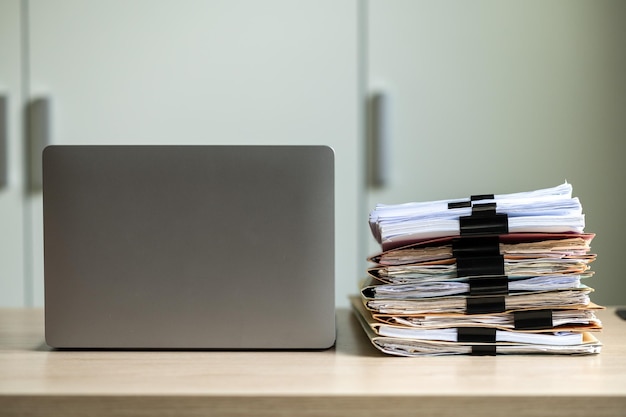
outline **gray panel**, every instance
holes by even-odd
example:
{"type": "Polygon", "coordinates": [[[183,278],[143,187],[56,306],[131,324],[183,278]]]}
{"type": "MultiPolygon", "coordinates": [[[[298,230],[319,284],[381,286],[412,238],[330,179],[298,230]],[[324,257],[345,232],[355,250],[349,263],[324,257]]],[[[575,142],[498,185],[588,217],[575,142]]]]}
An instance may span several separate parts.
{"type": "Polygon", "coordinates": [[[38,98],[31,101],[28,106],[28,134],[29,140],[28,145],[29,149],[29,168],[30,172],[29,181],[31,191],[40,191],[42,187],[42,151],[50,142],[50,136],[51,106],[49,98],[38,98]]]}
{"type": "Polygon", "coordinates": [[[4,96],[0,96],[0,188],[5,187],[8,183],[8,154],[7,150],[8,136],[8,111],[7,98],[4,96]]]}
{"type": "Polygon", "coordinates": [[[49,146],[44,152],[44,221],[46,340],[51,346],[110,348],[326,348],[334,343],[334,156],[331,148],[320,146],[49,146]]]}

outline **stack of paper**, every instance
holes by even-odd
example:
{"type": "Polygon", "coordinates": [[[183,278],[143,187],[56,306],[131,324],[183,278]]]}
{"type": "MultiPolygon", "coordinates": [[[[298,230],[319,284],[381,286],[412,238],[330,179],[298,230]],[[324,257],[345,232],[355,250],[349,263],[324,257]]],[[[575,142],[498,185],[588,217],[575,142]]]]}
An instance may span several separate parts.
{"type": "Polygon", "coordinates": [[[566,183],[561,186],[524,193],[474,196],[466,199],[378,206],[370,215],[370,228],[382,247],[382,252],[368,259],[376,265],[368,269],[368,277],[363,283],[360,297],[352,298],[354,308],[373,344],[384,353],[405,356],[464,354],[486,355],[516,353],[588,354],[600,352],[601,344],[591,333],[603,327],[593,311],[601,308],[590,301],[591,288],[583,282],[593,274],[589,266],[596,258],[589,246],[595,235],[584,232],[584,217],[579,199],[572,197],[572,186],[566,183]]]}

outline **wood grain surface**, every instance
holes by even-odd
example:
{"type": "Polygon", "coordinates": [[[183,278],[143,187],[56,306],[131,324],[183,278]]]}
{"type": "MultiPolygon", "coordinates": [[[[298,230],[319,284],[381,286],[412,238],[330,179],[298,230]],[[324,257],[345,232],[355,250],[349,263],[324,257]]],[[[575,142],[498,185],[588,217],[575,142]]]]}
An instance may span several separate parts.
{"type": "Polygon", "coordinates": [[[394,416],[422,415],[427,416],[626,416],[626,321],[617,318],[614,307],[598,313],[606,328],[597,336],[604,344],[602,353],[594,356],[526,356],[399,358],[383,355],[371,346],[350,310],[337,310],[338,337],[335,348],[324,351],[54,351],[45,345],[43,310],[0,309],[0,415],[38,416],[49,415],[177,416],[216,415],[241,416],[329,416],[333,415],[394,416]]]}

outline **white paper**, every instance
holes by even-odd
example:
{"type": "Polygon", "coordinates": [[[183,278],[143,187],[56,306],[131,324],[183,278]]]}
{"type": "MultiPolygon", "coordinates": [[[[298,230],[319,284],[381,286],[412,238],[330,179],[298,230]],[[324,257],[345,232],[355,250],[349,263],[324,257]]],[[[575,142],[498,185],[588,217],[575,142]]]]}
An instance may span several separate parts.
{"type": "MultiPolygon", "coordinates": [[[[394,285],[390,284],[377,285],[368,287],[374,295],[374,298],[387,299],[415,299],[467,294],[470,292],[470,284],[466,282],[448,281],[426,282],[394,285]]],[[[570,276],[542,276],[521,280],[513,280],[508,282],[508,292],[531,291],[555,291],[564,290],[585,289],[590,288],[580,283],[580,276],[576,275],[570,276]]]]}
{"type": "MultiPolygon", "coordinates": [[[[583,340],[581,333],[569,332],[537,333],[526,333],[498,330],[495,331],[496,342],[522,343],[531,344],[537,344],[559,346],[568,346],[581,344],[583,340]]],[[[434,329],[426,329],[404,328],[383,325],[378,328],[378,333],[382,336],[415,340],[426,340],[439,341],[458,342],[458,331],[456,328],[434,329]]]]}
{"type": "MultiPolygon", "coordinates": [[[[571,197],[572,189],[571,184],[565,183],[557,187],[521,193],[498,195],[489,200],[474,201],[473,204],[497,202],[496,212],[508,214],[508,227],[510,233],[527,232],[544,233],[583,232],[585,221],[580,200],[571,197]]],[[[386,243],[423,240],[460,234],[459,217],[472,215],[472,207],[455,208],[449,209],[448,203],[469,200],[465,199],[446,200],[390,205],[379,204],[370,214],[369,220],[371,231],[379,243],[386,243]]]]}
{"type": "MultiPolygon", "coordinates": [[[[465,313],[467,309],[467,297],[459,296],[450,296],[425,299],[408,300],[378,299],[366,301],[367,307],[373,311],[388,314],[418,314],[452,312],[465,313]]],[[[553,308],[575,308],[588,306],[590,302],[589,295],[592,289],[560,291],[525,294],[521,293],[505,296],[505,310],[553,308]]]]}

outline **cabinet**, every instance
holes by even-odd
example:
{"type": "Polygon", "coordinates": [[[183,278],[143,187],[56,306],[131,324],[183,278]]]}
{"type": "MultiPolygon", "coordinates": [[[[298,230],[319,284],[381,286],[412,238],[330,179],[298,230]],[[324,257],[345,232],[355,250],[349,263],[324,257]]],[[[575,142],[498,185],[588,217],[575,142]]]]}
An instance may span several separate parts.
{"type": "Polygon", "coordinates": [[[473,194],[515,192],[556,185],[566,180],[572,183],[586,213],[587,231],[598,233],[592,248],[599,256],[592,268],[597,274],[587,283],[596,289],[593,299],[602,304],[622,304],[626,293],[621,264],[623,232],[626,228],[622,207],[626,202],[622,184],[626,176],[626,166],[622,160],[626,152],[626,75],[626,25],[626,3],[617,1],[582,2],[562,0],[498,2],[488,1],[370,0],[367,17],[367,66],[369,90],[387,93],[391,108],[388,120],[392,137],[390,180],[386,187],[372,190],[367,196],[369,208],[378,202],[394,203],[466,196],[473,194]]]}
{"type": "Polygon", "coordinates": [[[23,192],[23,147],[21,138],[22,128],[20,115],[22,98],[21,47],[20,0],[1,0],[0,5],[0,306],[22,306],[27,300],[25,290],[28,284],[24,278],[24,254],[26,250],[24,236],[25,196],[23,192]]]}
{"type": "MultiPolygon", "coordinates": [[[[334,148],[336,156],[337,304],[347,305],[347,294],[354,291],[358,274],[357,236],[364,223],[355,214],[363,205],[359,203],[359,128],[357,64],[357,3],[353,1],[318,1],[296,2],[279,0],[255,1],[186,0],[182,2],[142,0],[127,1],[31,0],[28,4],[29,37],[28,41],[29,101],[45,100],[49,109],[48,130],[49,142],[56,144],[327,144],[334,148]]],[[[35,305],[41,305],[43,298],[43,274],[41,193],[29,197],[31,215],[29,240],[34,243],[30,261],[33,267],[35,305]]]]}

